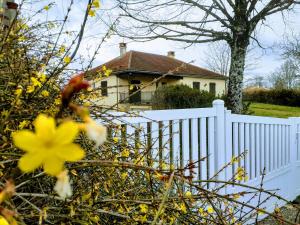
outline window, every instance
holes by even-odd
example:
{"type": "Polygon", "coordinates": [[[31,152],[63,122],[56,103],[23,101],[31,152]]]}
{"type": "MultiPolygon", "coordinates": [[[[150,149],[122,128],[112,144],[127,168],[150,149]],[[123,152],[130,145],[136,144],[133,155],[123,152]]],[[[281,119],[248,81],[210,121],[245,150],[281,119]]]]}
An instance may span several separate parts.
{"type": "Polygon", "coordinates": [[[141,81],[139,80],[132,80],[130,81],[129,96],[129,103],[133,103],[137,104],[141,102],[141,90],[140,92],[141,81]]]}
{"type": "Polygon", "coordinates": [[[107,81],[101,81],[101,92],[102,96],[108,96],[108,94],[107,81]]]}
{"type": "Polygon", "coordinates": [[[216,95],[216,83],[209,83],[209,93],[214,94],[212,95],[216,95]]]}
{"type": "Polygon", "coordinates": [[[193,89],[200,90],[200,82],[193,82],[193,89]]]}

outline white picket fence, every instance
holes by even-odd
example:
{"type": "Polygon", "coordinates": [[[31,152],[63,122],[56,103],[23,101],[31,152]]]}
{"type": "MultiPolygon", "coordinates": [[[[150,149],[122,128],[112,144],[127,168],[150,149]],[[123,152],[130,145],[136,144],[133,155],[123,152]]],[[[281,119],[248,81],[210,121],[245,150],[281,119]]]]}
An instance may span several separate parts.
{"type": "MultiPolygon", "coordinates": [[[[195,162],[202,158],[206,160],[198,162],[195,180],[208,180],[212,176],[235,156],[247,151],[244,158],[237,165],[229,166],[219,174],[218,179],[223,181],[231,179],[237,166],[244,167],[249,179],[246,184],[256,187],[260,187],[261,179],[261,174],[264,168],[266,173],[264,177],[263,188],[272,190],[277,189],[276,193],[289,200],[295,199],[300,193],[300,141],[299,137],[300,129],[300,118],[290,118],[286,119],[233,114],[224,107],[224,102],[220,100],[214,100],[212,108],[144,111],[135,116],[122,113],[115,114],[115,122],[123,125],[127,135],[133,137],[148,146],[153,156],[161,159],[167,159],[169,163],[181,168],[191,161],[195,162]]],[[[271,199],[261,206],[265,208],[271,212],[275,207],[282,206],[283,202],[275,199],[271,199]]],[[[242,187],[234,186],[227,186],[225,192],[229,193],[242,191],[242,187]]],[[[258,198],[248,199],[244,197],[243,201],[253,205],[257,204],[258,198]]]]}

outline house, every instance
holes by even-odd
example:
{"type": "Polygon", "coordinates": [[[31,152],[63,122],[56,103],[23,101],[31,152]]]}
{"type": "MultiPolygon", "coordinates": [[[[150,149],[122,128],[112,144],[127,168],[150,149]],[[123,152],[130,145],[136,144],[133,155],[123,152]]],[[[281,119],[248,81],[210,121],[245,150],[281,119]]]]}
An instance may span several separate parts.
{"type": "MultiPolygon", "coordinates": [[[[140,110],[151,109],[151,99],[156,89],[162,86],[167,85],[185,84],[195,89],[208,91],[216,95],[221,95],[225,93],[225,83],[226,77],[222,75],[194,65],[175,59],[175,52],[168,52],[168,56],[135,51],[126,51],[126,43],[120,43],[120,56],[109,61],[91,70],[88,74],[95,74],[103,68],[103,66],[113,71],[109,77],[103,79],[95,84],[95,88],[99,88],[102,93],[102,98],[96,101],[98,104],[108,106],[117,106],[120,108],[130,110],[140,110]]],[[[91,79],[96,76],[90,75],[91,79]]]]}
{"type": "Polygon", "coordinates": [[[9,27],[12,22],[16,16],[17,12],[18,4],[13,1],[15,0],[0,0],[0,26],[5,28],[9,27]]]}

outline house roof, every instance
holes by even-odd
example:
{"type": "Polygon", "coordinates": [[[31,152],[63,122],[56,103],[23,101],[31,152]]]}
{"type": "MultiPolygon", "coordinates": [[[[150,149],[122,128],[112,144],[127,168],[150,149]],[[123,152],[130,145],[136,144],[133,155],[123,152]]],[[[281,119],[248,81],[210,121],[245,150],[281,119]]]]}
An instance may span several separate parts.
{"type": "Polygon", "coordinates": [[[166,56],[135,51],[130,51],[121,56],[120,56],[109,61],[100,66],[93,69],[94,71],[100,69],[105,65],[109,69],[113,70],[113,72],[117,74],[126,73],[132,72],[137,73],[139,72],[145,74],[145,73],[154,74],[165,74],[169,72],[174,76],[189,76],[205,78],[220,79],[226,79],[226,77],[218,73],[184,62],[174,58],[166,56]]]}

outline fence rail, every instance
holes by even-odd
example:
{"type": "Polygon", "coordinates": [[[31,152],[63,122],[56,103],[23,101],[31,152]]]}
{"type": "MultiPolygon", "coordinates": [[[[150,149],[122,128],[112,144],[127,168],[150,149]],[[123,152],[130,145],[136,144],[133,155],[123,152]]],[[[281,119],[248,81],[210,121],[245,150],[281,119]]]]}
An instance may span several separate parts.
{"type": "MultiPolygon", "coordinates": [[[[220,100],[215,100],[212,108],[167,110],[146,111],[129,116],[124,113],[115,113],[114,118],[115,123],[122,125],[126,133],[122,137],[126,139],[126,135],[132,137],[149,148],[153,157],[157,158],[157,167],[164,160],[176,167],[183,167],[192,161],[197,163],[197,169],[194,180],[208,180],[235,156],[245,153],[245,157],[237,164],[226,167],[218,176],[219,180],[230,180],[238,166],[244,167],[249,179],[245,183],[256,187],[260,187],[262,171],[265,170],[264,183],[264,189],[278,189],[278,194],[289,200],[295,199],[300,193],[300,179],[297,178],[300,171],[300,118],[290,118],[286,119],[233,114],[224,107],[224,102],[220,100]]],[[[276,206],[281,206],[284,202],[272,200],[265,203],[264,207],[271,211],[276,206]]],[[[228,186],[224,192],[228,193],[243,191],[239,186],[228,186]]],[[[249,202],[255,204],[258,200],[254,198],[249,202]]],[[[246,197],[243,201],[249,201],[246,197]]]]}

